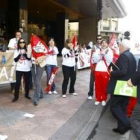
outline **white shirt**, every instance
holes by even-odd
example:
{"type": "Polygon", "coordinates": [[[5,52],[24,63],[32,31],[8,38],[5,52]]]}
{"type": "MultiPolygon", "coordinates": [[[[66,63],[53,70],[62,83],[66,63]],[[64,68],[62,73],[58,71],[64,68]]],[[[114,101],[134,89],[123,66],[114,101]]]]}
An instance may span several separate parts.
{"type": "Polygon", "coordinates": [[[113,52],[110,48],[106,48],[105,50],[100,51],[100,49],[96,49],[96,50],[93,54],[93,63],[97,63],[95,70],[95,71],[99,71],[106,72],[108,71],[107,67],[112,62],[113,58],[113,52]],[[102,58],[103,56],[103,54],[105,59],[106,63],[105,65],[105,63],[102,58]],[[107,64],[107,65],[106,67],[106,64],[107,64]]]}
{"type": "Polygon", "coordinates": [[[55,47],[49,47],[49,51],[53,51],[53,54],[50,54],[46,56],[46,64],[49,65],[53,65],[57,66],[57,54],[59,53],[57,47],[53,46],[55,47]]]}
{"type": "Polygon", "coordinates": [[[75,58],[74,49],[73,51],[73,55],[71,55],[70,50],[66,48],[63,48],[62,53],[62,60],[63,58],[62,65],[64,65],[70,67],[74,67],[76,65],[75,58]]]}
{"type": "Polygon", "coordinates": [[[15,50],[17,49],[17,45],[18,41],[16,38],[11,38],[13,39],[10,39],[8,46],[8,48],[11,48],[15,50]]]}
{"type": "MultiPolygon", "coordinates": [[[[24,72],[30,71],[31,61],[26,59],[27,58],[25,58],[21,56],[20,58],[16,63],[16,69],[17,71],[21,71],[23,72],[26,71],[24,72]]],[[[21,50],[15,50],[14,54],[14,58],[15,58],[20,54],[21,50]]]]}

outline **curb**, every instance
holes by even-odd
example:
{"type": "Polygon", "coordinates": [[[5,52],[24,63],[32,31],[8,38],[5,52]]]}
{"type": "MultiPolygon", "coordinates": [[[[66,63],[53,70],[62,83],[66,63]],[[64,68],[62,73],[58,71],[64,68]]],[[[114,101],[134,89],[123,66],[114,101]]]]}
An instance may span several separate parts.
{"type": "Polygon", "coordinates": [[[107,102],[106,106],[104,107],[101,105],[95,106],[94,104],[94,100],[91,100],[93,101],[87,99],[80,107],[70,119],[61,127],[48,139],[51,140],[86,140],[90,138],[91,136],[93,137],[95,132],[96,132],[95,130],[98,125],[98,123],[101,117],[108,106],[109,102],[108,103],[109,99],[107,102]]]}
{"type": "Polygon", "coordinates": [[[106,106],[102,108],[98,108],[102,106],[97,106],[97,109],[93,114],[88,122],[82,130],[80,134],[78,136],[76,140],[91,140],[94,136],[96,133],[96,129],[98,126],[98,124],[102,116],[108,107],[110,102],[110,100],[108,100],[106,106]]]}

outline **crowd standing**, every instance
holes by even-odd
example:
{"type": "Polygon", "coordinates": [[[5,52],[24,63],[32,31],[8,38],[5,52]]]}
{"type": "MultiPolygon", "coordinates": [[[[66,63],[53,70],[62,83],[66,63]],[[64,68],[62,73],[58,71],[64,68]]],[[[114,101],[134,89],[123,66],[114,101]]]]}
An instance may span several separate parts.
{"type": "MultiPolygon", "coordinates": [[[[131,87],[135,85],[139,89],[140,77],[140,72],[138,71],[136,72],[137,67],[136,64],[136,60],[134,56],[130,51],[131,47],[131,44],[128,36],[130,35],[129,32],[125,32],[126,36],[119,44],[118,48],[120,55],[117,61],[111,65],[113,61],[114,52],[109,46],[107,40],[103,39],[101,35],[97,35],[97,41],[95,45],[93,45],[93,42],[89,42],[88,47],[84,44],[80,45],[77,47],[74,46],[71,39],[67,39],[65,43],[65,47],[63,48],[61,53],[62,55],[62,71],[63,75],[62,90],[62,97],[66,98],[67,89],[70,79],[69,94],[76,96],[78,95],[75,90],[76,74],[77,68],[76,63],[77,65],[78,55],[80,53],[86,53],[91,52],[90,59],[90,69],[91,67],[90,77],[88,97],[89,100],[93,99],[94,91],[95,87],[95,105],[99,105],[100,103],[105,106],[109,93],[111,102],[110,106],[112,115],[114,116],[117,121],[117,127],[113,129],[113,132],[121,134],[124,134],[132,128],[133,128],[136,135],[139,140],[140,138],[140,111],[139,90],[138,91],[138,100],[136,106],[133,105],[132,115],[127,116],[127,108],[131,97],[119,95],[120,96],[114,95],[115,85],[116,87],[117,80],[128,81],[127,84],[131,87]],[[131,117],[131,119],[127,118],[131,117]]],[[[56,46],[54,38],[51,38],[48,40],[49,52],[45,57],[46,65],[40,65],[40,60],[36,58],[32,53],[31,45],[29,44],[27,47],[25,40],[20,36],[22,35],[20,31],[16,31],[15,38],[11,39],[9,43],[8,47],[14,51],[14,56],[13,69],[16,69],[16,85],[11,84],[11,90],[15,89],[14,90],[14,99],[11,101],[16,102],[19,97],[19,90],[21,82],[21,77],[24,77],[25,85],[25,98],[30,99],[29,92],[29,86],[32,81],[30,77],[32,76],[35,89],[34,90],[33,104],[36,106],[38,105],[40,99],[44,97],[44,94],[42,89],[41,80],[44,70],[46,70],[47,79],[46,82],[48,84],[49,79],[53,70],[53,68],[57,67],[57,61],[58,49],[56,46]]],[[[57,94],[56,87],[54,81],[48,94],[57,94]]]]}

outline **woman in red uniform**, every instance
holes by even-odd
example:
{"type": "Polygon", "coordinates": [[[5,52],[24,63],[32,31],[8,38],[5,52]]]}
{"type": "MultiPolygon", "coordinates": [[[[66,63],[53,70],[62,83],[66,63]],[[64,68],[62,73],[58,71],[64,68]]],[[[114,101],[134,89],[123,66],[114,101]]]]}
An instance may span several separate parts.
{"type": "Polygon", "coordinates": [[[101,102],[104,107],[106,105],[107,93],[107,87],[109,79],[110,74],[108,68],[109,64],[112,62],[113,58],[113,54],[112,50],[108,47],[108,44],[106,40],[102,40],[101,45],[101,50],[100,48],[95,51],[93,55],[93,63],[96,63],[95,74],[95,99],[96,97],[95,105],[97,105],[101,102]]]}

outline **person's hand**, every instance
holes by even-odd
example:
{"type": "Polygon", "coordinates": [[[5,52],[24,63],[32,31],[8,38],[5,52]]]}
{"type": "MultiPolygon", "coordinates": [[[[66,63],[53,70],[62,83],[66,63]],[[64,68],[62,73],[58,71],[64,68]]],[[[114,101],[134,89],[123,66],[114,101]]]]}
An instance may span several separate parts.
{"type": "Polygon", "coordinates": [[[25,53],[22,55],[26,58],[27,58],[27,54],[25,53]]]}
{"type": "Polygon", "coordinates": [[[110,74],[113,70],[112,65],[109,70],[110,72],[110,74]]]}
{"type": "Polygon", "coordinates": [[[25,54],[26,52],[23,48],[21,51],[21,54],[25,54]]]}
{"type": "Polygon", "coordinates": [[[133,87],[133,85],[131,80],[130,78],[127,82],[127,84],[128,86],[133,87]]]}
{"type": "Polygon", "coordinates": [[[77,46],[75,46],[74,50],[77,51],[79,47],[77,46]]]}
{"type": "Polygon", "coordinates": [[[36,64],[37,62],[38,64],[38,60],[37,59],[34,60],[36,64]]]}

